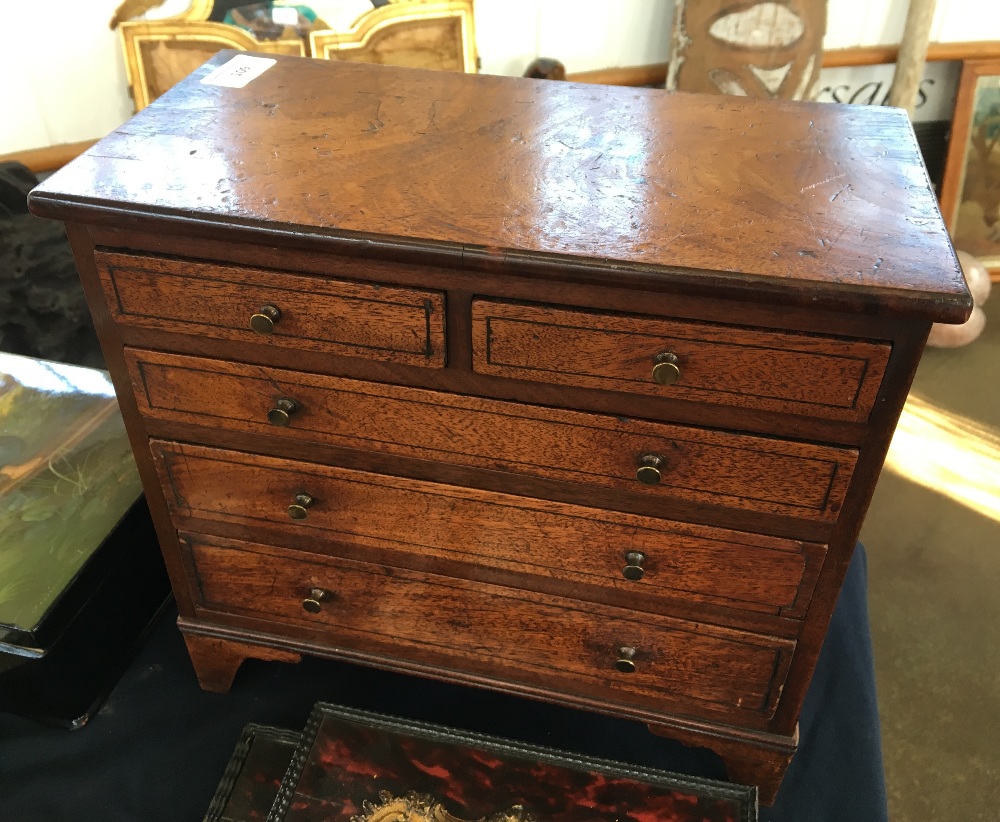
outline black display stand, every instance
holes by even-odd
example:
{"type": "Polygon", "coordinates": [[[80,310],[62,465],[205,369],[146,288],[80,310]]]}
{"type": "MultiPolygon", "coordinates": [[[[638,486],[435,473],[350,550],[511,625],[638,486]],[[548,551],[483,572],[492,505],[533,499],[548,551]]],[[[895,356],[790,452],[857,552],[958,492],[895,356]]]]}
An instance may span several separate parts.
{"type": "MultiPolygon", "coordinates": [[[[653,735],[642,725],[487,692],[312,658],[295,665],[248,660],[239,671],[230,694],[219,695],[200,691],[171,611],[154,625],[146,644],[98,714],[85,728],[75,731],[48,727],[17,717],[0,714],[0,819],[88,822],[202,820],[235,746],[248,722],[302,728],[316,701],[332,702],[627,762],[714,779],[726,778],[724,768],[712,752],[690,749],[653,735]]],[[[772,808],[761,808],[761,820],[797,822],[860,820],[879,822],[888,819],[867,609],[865,554],[860,546],[855,552],[801,717],[800,746],[772,808]]]]}

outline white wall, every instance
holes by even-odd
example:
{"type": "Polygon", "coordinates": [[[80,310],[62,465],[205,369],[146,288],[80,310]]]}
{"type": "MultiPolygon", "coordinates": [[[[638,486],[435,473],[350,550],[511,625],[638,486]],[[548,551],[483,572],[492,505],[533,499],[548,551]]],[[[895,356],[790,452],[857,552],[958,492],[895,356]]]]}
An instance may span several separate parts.
{"type": "MultiPolygon", "coordinates": [[[[34,2],[29,6],[39,13],[29,31],[5,35],[0,56],[0,154],[100,137],[117,127],[132,114],[132,105],[126,90],[125,71],[117,35],[107,27],[119,0],[46,0],[45,4],[34,2]],[[45,25],[44,37],[33,31],[33,24],[45,25]]],[[[13,0],[0,0],[3,12],[14,5],[13,0]]]]}
{"type": "MultiPolygon", "coordinates": [[[[908,4],[907,0],[828,0],[827,31],[823,46],[828,49],[847,48],[857,46],[898,44],[902,36],[908,4]]],[[[932,42],[951,42],[1000,40],[1000,9],[995,0],[937,0],[930,38],[932,42]]]]}
{"type": "MultiPolygon", "coordinates": [[[[45,0],[45,38],[19,36],[6,38],[0,53],[0,118],[0,154],[101,137],[124,122],[132,112],[117,34],[107,24],[120,0],[45,0]]],[[[674,0],[475,0],[477,41],[484,73],[519,75],[536,56],[560,58],[570,72],[667,61],[674,0]]],[[[907,0],[829,0],[826,48],[898,43],[903,29],[907,0]]],[[[1000,17],[995,0],[938,0],[931,40],[945,42],[1000,39],[1000,17]]],[[[169,0],[162,10],[173,13],[185,6],[184,0],[169,0]]],[[[338,0],[317,0],[317,5],[334,2],[338,0]]],[[[0,0],[1,7],[15,0],[0,0]]]]}
{"type": "Polygon", "coordinates": [[[475,0],[475,18],[477,46],[485,73],[520,75],[532,60],[540,56],[556,58],[563,62],[571,73],[618,66],[641,65],[666,61],[669,50],[670,30],[674,5],[673,0],[533,0],[475,0]]]}

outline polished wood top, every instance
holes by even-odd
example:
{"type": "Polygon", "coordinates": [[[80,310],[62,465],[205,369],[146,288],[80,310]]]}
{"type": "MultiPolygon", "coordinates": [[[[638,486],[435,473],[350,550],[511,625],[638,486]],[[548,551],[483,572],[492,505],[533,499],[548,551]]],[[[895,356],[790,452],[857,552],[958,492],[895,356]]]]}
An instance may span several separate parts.
{"type": "Polygon", "coordinates": [[[905,113],[887,108],[780,102],[408,69],[283,57],[242,89],[203,84],[202,77],[237,53],[225,51],[35,190],[30,205],[38,215],[99,223],[111,219],[102,209],[223,222],[261,230],[391,243],[425,258],[461,254],[464,264],[512,271],[564,266],[601,269],[616,280],[633,276],[679,283],[690,291],[743,288],[748,297],[877,313],[896,313],[961,322],[972,307],[905,113]]]}

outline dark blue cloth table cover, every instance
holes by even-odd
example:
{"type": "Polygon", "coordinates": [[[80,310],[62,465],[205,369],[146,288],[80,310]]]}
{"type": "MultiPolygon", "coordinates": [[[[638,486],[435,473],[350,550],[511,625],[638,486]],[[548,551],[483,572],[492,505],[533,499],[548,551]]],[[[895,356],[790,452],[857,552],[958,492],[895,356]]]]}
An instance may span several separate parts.
{"type": "MultiPolygon", "coordinates": [[[[642,725],[498,694],[312,658],[295,665],[248,660],[239,671],[230,693],[222,695],[200,691],[171,610],[155,624],[145,645],[96,717],[76,732],[47,727],[27,719],[0,714],[0,820],[31,822],[144,822],[201,820],[245,723],[254,722],[301,730],[314,703],[322,700],[697,776],[724,779],[726,774],[716,755],[654,736],[642,725]]],[[[881,822],[888,819],[867,604],[867,572],[864,548],[857,546],[801,716],[799,750],[788,771],[773,808],[761,808],[761,819],[770,822],[881,822]]]]}

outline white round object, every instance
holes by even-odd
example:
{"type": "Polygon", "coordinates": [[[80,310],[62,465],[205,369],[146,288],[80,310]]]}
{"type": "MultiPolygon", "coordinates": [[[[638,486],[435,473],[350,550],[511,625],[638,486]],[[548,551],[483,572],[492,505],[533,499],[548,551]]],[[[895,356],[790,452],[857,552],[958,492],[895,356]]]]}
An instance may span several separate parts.
{"type": "Polygon", "coordinates": [[[985,326],[986,318],[982,308],[974,307],[968,320],[960,325],[935,323],[932,327],[927,344],[934,347],[951,348],[963,346],[975,340],[982,332],[985,326]]]}
{"type": "Polygon", "coordinates": [[[985,266],[974,256],[962,250],[957,250],[957,256],[967,283],[973,298],[974,305],[979,306],[986,302],[991,289],[991,285],[989,273],[985,266]]]}

